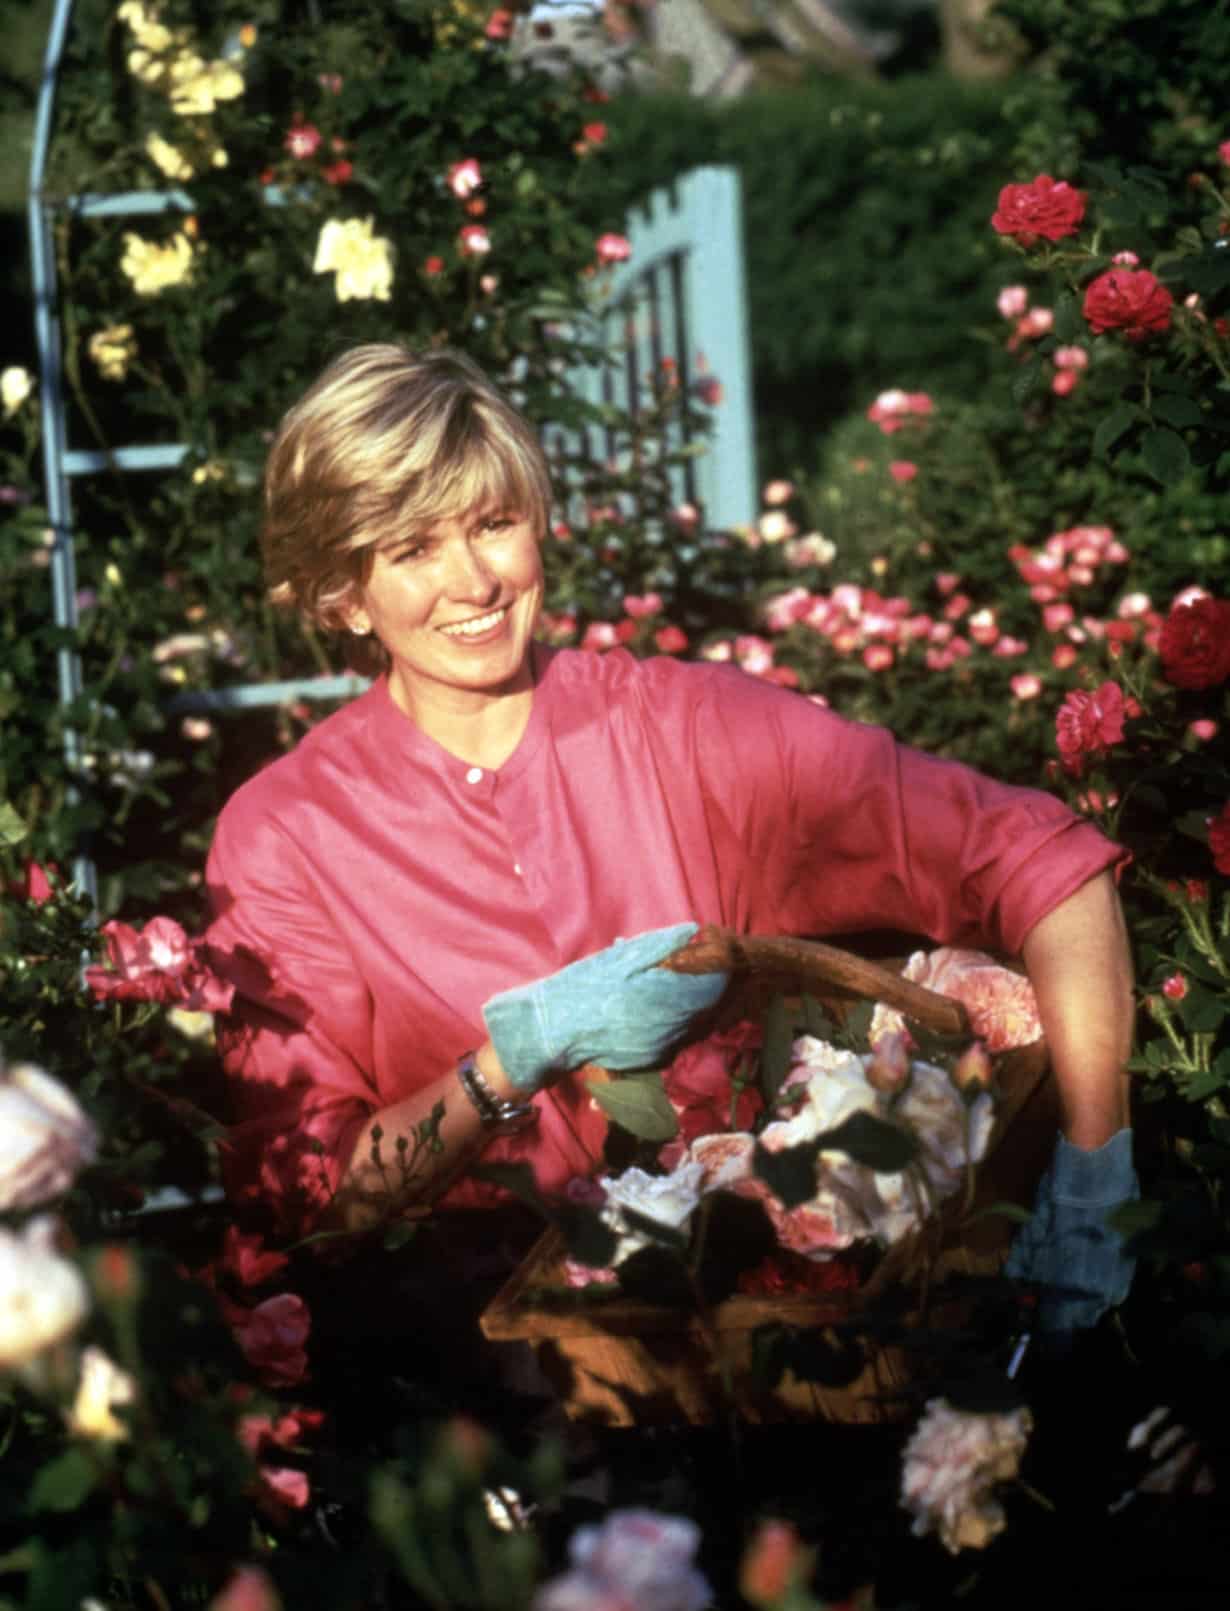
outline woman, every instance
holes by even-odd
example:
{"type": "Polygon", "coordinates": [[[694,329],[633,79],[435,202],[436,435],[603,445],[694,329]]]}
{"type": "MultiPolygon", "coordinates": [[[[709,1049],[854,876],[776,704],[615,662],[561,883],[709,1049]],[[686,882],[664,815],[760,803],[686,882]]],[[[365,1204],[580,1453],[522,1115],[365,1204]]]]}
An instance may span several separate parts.
{"type": "MultiPolygon", "coordinates": [[[[530,1161],[545,1192],[595,1168],[604,1122],[572,1072],[587,1060],[624,1069],[658,1062],[725,983],[651,968],[704,920],[756,933],[834,934],[885,928],[1022,956],[1037,994],[1066,1118],[1050,1195],[1077,1205],[1035,1216],[1042,1262],[1092,1218],[1117,1263],[1100,1282],[1096,1308],[1127,1290],[1120,1250],[1100,1232],[1101,1204],[1131,1193],[1125,1075],[1131,1017],[1130,966],[1110,870],[1120,852],[1049,795],[1000,785],[728,668],[548,649],[534,643],[550,485],[532,429],[463,356],[371,344],[341,355],[283,420],[268,456],[264,545],[272,596],[323,629],[350,634],[361,668],[381,673],[373,686],[237,792],[220,818],[209,865],[214,965],[238,987],[222,1041],[245,1120],[236,1132],[235,1178],[294,1224],[327,1213],[351,1225],[391,1196],[428,1198],[474,1154],[530,1161]],[[401,1168],[427,1124],[437,1139],[411,1180],[401,1168]]],[[[483,1187],[461,1179],[443,1197],[450,1204],[483,1202],[483,1187]]]]}

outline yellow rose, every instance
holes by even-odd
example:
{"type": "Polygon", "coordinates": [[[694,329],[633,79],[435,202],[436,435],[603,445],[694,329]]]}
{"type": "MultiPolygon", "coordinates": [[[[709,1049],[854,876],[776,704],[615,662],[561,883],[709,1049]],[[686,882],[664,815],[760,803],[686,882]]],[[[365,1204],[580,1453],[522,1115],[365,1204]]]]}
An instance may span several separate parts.
{"type": "Polygon", "coordinates": [[[389,300],[393,275],[391,243],[387,238],[373,236],[374,218],[369,216],[363,219],[330,220],[323,226],[319,237],[313,268],[316,273],[334,272],[337,300],[364,299],[389,300]]]}
{"type": "Polygon", "coordinates": [[[27,370],[19,366],[11,366],[0,372],[0,402],[5,417],[10,417],[16,413],[33,390],[34,384],[33,378],[27,370]]]}
{"type": "Polygon", "coordinates": [[[218,101],[236,98],[242,94],[245,87],[243,77],[235,67],[224,61],[206,62],[190,51],[183,51],[170,64],[170,96],[172,109],[179,115],[203,115],[213,112],[218,101]]]}
{"type": "Polygon", "coordinates": [[[140,295],[156,295],[166,288],[183,283],[191,276],[194,249],[186,234],[178,231],[168,243],[151,242],[131,232],[122,237],[125,248],[120,267],[140,295]]]}
{"type": "Polygon", "coordinates": [[[136,355],[137,349],[133,328],[130,324],[119,324],[106,327],[94,333],[88,342],[88,352],[105,380],[120,381],[124,379],[129,365],[136,355]]]}
{"type": "Polygon", "coordinates": [[[197,485],[225,479],[227,472],[225,464],[217,460],[208,460],[195,467],[192,473],[192,481],[197,485]]]}
{"type": "Polygon", "coordinates": [[[117,10],[117,17],[126,23],[140,45],[148,51],[157,53],[166,50],[172,42],[172,32],[158,21],[155,12],[147,9],[137,0],[126,0],[117,10]]]}
{"type": "Polygon", "coordinates": [[[163,174],[173,180],[186,180],[191,178],[195,171],[192,165],[184,154],[156,133],[150,133],[147,138],[145,144],[146,153],[163,174]]]}

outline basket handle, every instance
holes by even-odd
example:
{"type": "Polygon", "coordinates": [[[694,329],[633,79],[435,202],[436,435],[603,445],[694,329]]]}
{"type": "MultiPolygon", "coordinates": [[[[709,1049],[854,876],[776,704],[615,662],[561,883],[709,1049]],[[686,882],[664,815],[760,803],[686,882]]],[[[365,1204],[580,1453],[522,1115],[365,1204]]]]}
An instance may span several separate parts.
{"type": "Polygon", "coordinates": [[[938,1034],[967,1037],[973,1032],[964,1004],[901,977],[894,971],[826,943],[792,937],[743,936],[712,924],[704,926],[691,942],[670,955],[658,965],[679,973],[741,972],[795,975],[801,980],[827,986],[898,1009],[904,1015],[938,1034]]]}

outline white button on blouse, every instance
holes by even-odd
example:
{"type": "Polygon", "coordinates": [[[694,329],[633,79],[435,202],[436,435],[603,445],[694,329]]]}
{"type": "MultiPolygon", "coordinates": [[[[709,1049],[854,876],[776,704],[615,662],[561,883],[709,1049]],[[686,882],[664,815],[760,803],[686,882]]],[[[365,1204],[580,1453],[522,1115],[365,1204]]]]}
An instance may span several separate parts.
{"type": "Polygon", "coordinates": [[[466,781],[471,784],[475,784],[481,781],[484,775],[481,767],[473,766],[465,774],[466,781]]]}

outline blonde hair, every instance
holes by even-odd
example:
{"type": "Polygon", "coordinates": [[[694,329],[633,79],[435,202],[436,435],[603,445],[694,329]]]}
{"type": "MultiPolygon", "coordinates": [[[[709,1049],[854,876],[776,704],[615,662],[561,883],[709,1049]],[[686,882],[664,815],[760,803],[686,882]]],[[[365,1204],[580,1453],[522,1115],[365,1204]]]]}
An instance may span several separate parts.
{"type": "Polygon", "coordinates": [[[492,508],[513,511],[532,522],[539,539],[546,533],[551,497],[546,461],[534,430],[469,357],[447,348],[416,354],[390,342],[353,347],[334,360],[281,420],[265,467],[262,548],[270,598],[326,632],[346,634],[347,656],[358,671],[383,671],[388,656],[377,640],[347,634],[348,616],[370,574],[376,549],[414,528],[492,508]]]}

